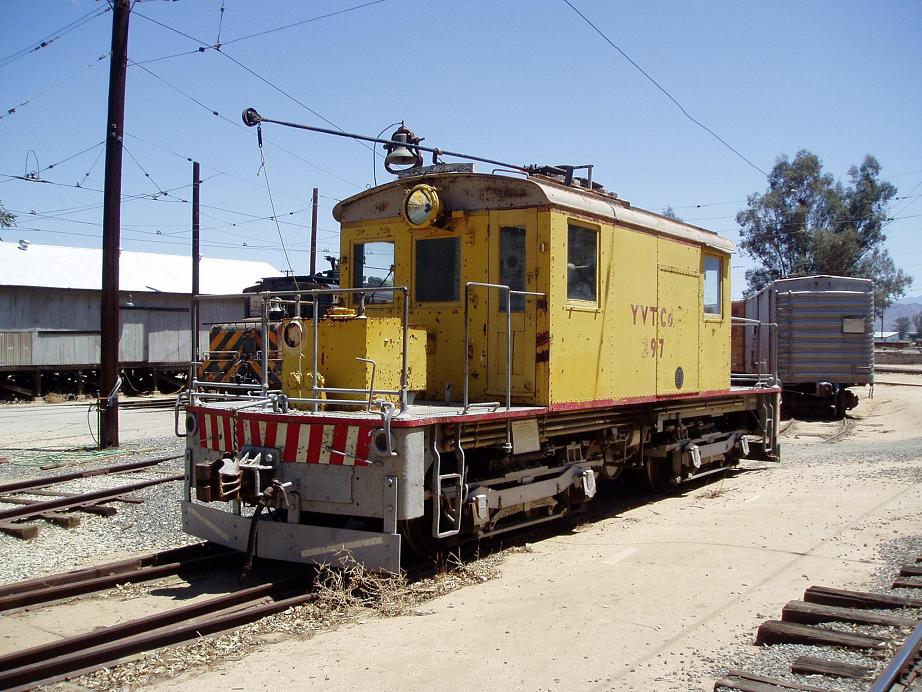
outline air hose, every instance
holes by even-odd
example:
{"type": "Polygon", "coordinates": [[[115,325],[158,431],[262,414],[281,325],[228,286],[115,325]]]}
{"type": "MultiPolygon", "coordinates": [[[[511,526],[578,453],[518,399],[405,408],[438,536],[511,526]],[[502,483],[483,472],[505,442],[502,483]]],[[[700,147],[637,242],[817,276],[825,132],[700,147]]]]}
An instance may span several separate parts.
{"type": "Polygon", "coordinates": [[[260,517],[277,493],[281,494],[283,507],[288,507],[288,497],[283,489],[291,483],[282,484],[278,479],[273,479],[270,485],[262,491],[251,519],[244,565],[243,565],[239,579],[241,583],[245,582],[251,573],[255,557],[260,517]]]}

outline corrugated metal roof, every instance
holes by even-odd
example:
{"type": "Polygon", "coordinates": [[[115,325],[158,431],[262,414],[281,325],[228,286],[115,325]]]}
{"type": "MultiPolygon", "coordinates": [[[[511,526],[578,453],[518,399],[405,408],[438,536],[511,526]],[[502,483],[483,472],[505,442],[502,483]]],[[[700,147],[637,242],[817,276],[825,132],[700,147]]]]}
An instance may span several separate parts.
{"type": "MultiPolygon", "coordinates": [[[[102,249],[30,244],[24,251],[17,242],[0,242],[0,285],[101,290],[102,249]]],[[[191,257],[130,251],[122,251],[120,255],[119,283],[121,291],[179,293],[191,293],[191,257]]],[[[280,275],[279,270],[265,262],[209,258],[203,257],[200,262],[200,289],[202,293],[213,294],[239,293],[245,288],[258,282],[261,278],[280,275]]]]}

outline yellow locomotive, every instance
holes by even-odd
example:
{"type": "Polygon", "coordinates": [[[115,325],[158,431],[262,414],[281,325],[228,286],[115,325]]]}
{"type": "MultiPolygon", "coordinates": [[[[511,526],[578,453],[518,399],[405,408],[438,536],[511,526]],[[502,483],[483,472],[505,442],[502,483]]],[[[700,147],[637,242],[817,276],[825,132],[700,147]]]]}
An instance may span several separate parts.
{"type": "Polygon", "coordinates": [[[598,483],[614,480],[627,468],[642,471],[657,492],[729,467],[743,457],[776,460],[779,388],[770,375],[730,384],[730,242],[715,233],[636,208],[568,167],[530,169],[525,175],[474,172],[472,164],[415,165],[394,180],[341,201],[333,211],[341,226],[340,288],[263,293],[264,302],[281,301],[296,307],[336,293],[340,303],[321,319],[290,317],[280,323],[281,388],[254,388],[233,397],[208,391],[207,383],[195,382],[186,397],[187,483],[182,508],[186,532],[265,557],[313,563],[355,559],[372,568],[399,570],[402,541],[420,551],[560,517],[592,500],[598,483]]]}

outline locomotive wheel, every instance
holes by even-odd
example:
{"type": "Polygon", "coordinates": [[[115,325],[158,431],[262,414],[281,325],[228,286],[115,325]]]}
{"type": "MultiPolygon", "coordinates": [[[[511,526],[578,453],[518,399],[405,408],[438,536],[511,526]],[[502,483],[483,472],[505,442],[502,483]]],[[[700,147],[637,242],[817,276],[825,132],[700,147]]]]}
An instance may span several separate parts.
{"type": "Polygon", "coordinates": [[[666,460],[651,458],[646,458],[644,462],[645,477],[650,488],[654,493],[670,494],[676,491],[677,487],[670,475],[670,465],[666,460]]]}

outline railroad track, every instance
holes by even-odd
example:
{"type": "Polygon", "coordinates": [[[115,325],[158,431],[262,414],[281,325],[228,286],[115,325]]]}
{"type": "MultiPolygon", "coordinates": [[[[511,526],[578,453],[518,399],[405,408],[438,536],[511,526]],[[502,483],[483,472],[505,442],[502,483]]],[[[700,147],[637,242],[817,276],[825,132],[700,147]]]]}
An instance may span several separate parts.
{"type": "MultiPolygon", "coordinates": [[[[310,577],[289,576],[236,590],[193,603],[0,656],[0,690],[22,690],[67,679],[113,665],[130,656],[159,648],[178,644],[243,625],[316,599],[316,595],[306,592],[310,586],[310,577]]],[[[222,565],[238,569],[243,557],[238,553],[202,543],[0,587],[0,611],[47,606],[56,601],[101,591],[117,584],[136,583],[207,568],[209,572],[222,565]]]]}
{"type": "MultiPolygon", "coordinates": [[[[155,649],[184,643],[202,636],[228,630],[315,600],[317,595],[308,592],[311,583],[309,578],[288,577],[245,588],[159,613],[0,656],[0,690],[19,690],[73,678],[123,661],[128,657],[155,649]]],[[[205,542],[17,583],[0,587],[0,614],[46,607],[56,602],[97,593],[117,585],[142,582],[199,570],[213,571],[219,567],[239,572],[244,559],[241,554],[205,542]]],[[[480,544],[465,544],[453,551],[460,561],[471,561],[504,547],[503,543],[539,540],[542,536],[559,532],[561,524],[550,523],[527,528],[480,544]]],[[[616,499],[590,511],[575,513],[562,523],[563,527],[609,516],[624,504],[616,499]]],[[[405,565],[407,578],[413,581],[434,576],[440,569],[438,560],[415,560],[405,565]]]]}
{"type": "Polygon", "coordinates": [[[124,410],[144,410],[149,409],[153,410],[162,409],[173,409],[175,405],[175,398],[138,399],[130,398],[126,398],[119,401],[119,409],[124,410]]]}
{"type": "Polygon", "coordinates": [[[41,518],[71,529],[80,522],[77,518],[62,513],[77,510],[107,516],[115,515],[116,509],[103,504],[115,500],[125,501],[129,493],[154,485],[182,480],[183,474],[169,474],[162,477],[84,493],[69,493],[50,491],[49,487],[70,481],[98,476],[128,473],[153,467],[164,462],[179,458],[179,454],[107,467],[64,474],[46,476],[0,484],[0,503],[15,505],[12,509],[0,510],[0,531],[25,539],[32,538],[38,533],[38,524],[22,524],[27,519],[41,518]],[[46,496],[50,499],[39,500],[22,495],[46,496]]]}
{"type": "MultiPolygon", "coordinates": [[[[805,592],[802,600],[791,601],[783,608],[780,620],[768,620],[758,628],[756,645],[801,644],[837,650],[857,651],[877,659],[893,654],[883,671],[875,676],[878,666],[860,665],[820,656],[800,656],[791,663],[791,674],[823,677],[827,680],[846,679],[868,684],[872,692],[887,692],[909,689],[908,685],[922,673],[922,621],[917,614],[922,607],[922,598],[911,598],[898,595],[851,591],[822,586],[810,586],[805,592]],[[872,629],[871,633],[854,632],[835,627],[836,622],[872,629]],[[902,643],[899,635],[882,634],[886,632],[911,632],[902,643]]],[[[731,669],[714,684],[714,691],[729,689],[745,692],[780,692],[784,690],[827,691],[834,688],[814,685],[731,669]]],[[[901,567],[899,577],[892,582],[892,589],[919,589],[922,596],[922,567],[922,557],[918,557],[915,564],[901,567]]]]}
{"type": "MultiPolygon", "coordinates": [[[[148,616],[0,656],[0,690],[20,690],[72,678],[123,662],[128,657],[163,647],[185,643],[203,636],[228,630],[315,600],[317,596],[309,592],[311,578],[290,576],[244,588],[148,616]]],[[[219,567],[240,572],[243,555],[204,542],[129,559],[39,578],[0,587],[0,614],[46,607],[53,603],[99,592],[117,585],[136,583],[203,570],[213,573],[219,567]]],[[[649,501],[649,497],[637,498],[608,497],[587,510],[573,513],[559,522],[538,524],[478,542],[465,543],[452,551],[459,561],[469,562],[514,544],[538,540],[580,524],[610,517],[634,503],[649,501]]],[[[404,566],[410,581],[435,576],[444,560],[413,560],[404,566]]]]}

